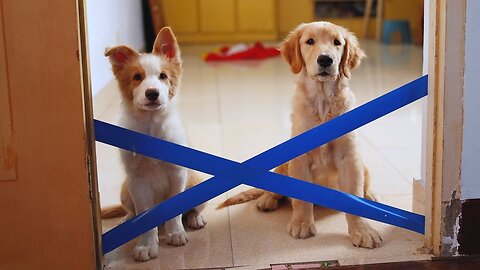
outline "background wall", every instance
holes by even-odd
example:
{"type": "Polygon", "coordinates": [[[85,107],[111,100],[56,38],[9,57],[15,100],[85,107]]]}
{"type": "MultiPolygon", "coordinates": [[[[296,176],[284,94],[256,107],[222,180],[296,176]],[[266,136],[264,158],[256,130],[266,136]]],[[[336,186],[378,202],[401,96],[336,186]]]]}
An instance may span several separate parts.
{"type": "Polygon", "coordinates": [[[109,62],[104,56],[104,51],[106,47],[113,46],[119,44],[126,44],[138,50],[145,49],[145,41],[143,27],[141,1],[121,0],[86,0],[89,54],[91,73],[92,91],[94,96],[110,82],[113,78],[109,62]]]}
{"type": "MultiPolygon", "coordinates": [[[[419,0],[384,0],[384,18],[393,20],[395,19],[404,20],[408,20],[411,32],[412,39],[415,39],[417,34],[422,26],[419,22],[419,17],[424,12],[420,8],[419,0]]],[[[423,5],[428,6],[428,1],[423,5]]]]}
{"type": "MultiPolygon", "coordinates": [[[[426,139],[427,135],[426,136],[427,128],[427,104],[428,96],[422,100],[422,137],[421,170],[421,176],[420,183],[426,188],[426,147],[427,143],[426,139]]],[[[424,21],[423,25],[424,29],[423,34],[423,74],[428,74],[428,69],[429,61],[428,57],[429,45],[429,34],[430,29],[429,20],[429,0],[424,0],[424,8],[423,12],[424,16],[424,21]]]]}
{"type": "Polygon", "coordinates": [[[466,12],[465,54],[464,87],[464,127],[462,151],[462,164],[461,187],[461,199],[467,199],[480,198],[480,122],[479,118],[480,112],[480,79],[478,76],[478,70],[480,70],[480,53],[478,49],[480,46],[480,33],[477,28],[480,24],[480,18],[477,13],[480,9],[480,1],[476,0],[468,0],[466,12]]]}

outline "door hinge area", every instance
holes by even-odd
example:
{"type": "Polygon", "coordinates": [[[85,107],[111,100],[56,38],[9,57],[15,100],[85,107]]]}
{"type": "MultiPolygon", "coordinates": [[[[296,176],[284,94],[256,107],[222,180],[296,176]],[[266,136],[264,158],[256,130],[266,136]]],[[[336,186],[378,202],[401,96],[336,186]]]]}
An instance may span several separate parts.
{"type": "Polygon", "coordinates": [[[92,172],[92,166],[93,166],[91,157],[89,156],[91,155],[87,155],[87,168],[88,176],[89,194],[90,200],[93,201],[94,197],[94,180],[93,178],[94,176],[92,172]]]}

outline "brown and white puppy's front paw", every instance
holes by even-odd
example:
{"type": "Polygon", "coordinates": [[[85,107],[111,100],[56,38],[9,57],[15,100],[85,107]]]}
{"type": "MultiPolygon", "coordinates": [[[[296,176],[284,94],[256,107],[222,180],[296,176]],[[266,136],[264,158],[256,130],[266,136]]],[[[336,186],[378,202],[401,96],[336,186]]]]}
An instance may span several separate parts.
{"type": "Polygon", "coordinates": [[[200,229],[204,227],[207,223],[206,219],[199,213],[198,213],[195,211],[190,211],[187,215],[187,223],[189,227],[189,228],[196,229],[200,229]]]}
{"type": "Polygon", "coordinates": [[[133,250],[133,256],[136,261],[148,261],[148,260],[156,258],[158,255],[158,244],[152,245],[154,244],[150,245],[145,245],[147,246],[141,245],[137,245],[133,250]]]}
{"type": "Polygon", "coordinates": [[[151,259],[156,258],[158,255],[158,241],[157,230],[155,229],[150,231],[149,231],[143,235],[142,235],[140,240],[138,244],[134,247],[133,252],[133,256],[136,261],[147,261],[151,259]]]}
{"type": "Polygon", "coordinates": [[[287,227],[287,229],[290,235],[294,238],[299,239],[303,239],[311,237],[316,235],[316,231],[315,224],[314,225],[313,219],[296,218],[292,218],[287,227]]]}
{"type": "Polygon", "coordinates": [[[178,231],[180,232],[168,233],[166,235],[165,242],[170,245],[177,246],[181,246],[185,245],[188,241],[188,239],[187,235],[185,231],[178,231]]]}
{"type": "Polygon", "coordinates": [[[349,232],[351,240],[354,245],[358,247],[369,248],[375,248],[380,246],[382,242],[382,239],[379,233],[373,228],[365,221],[359,218],[359,220],[352,226],[353,228],[349,227],[349,232]]]}
{"type": "Polygon", "coordinates": [[[165,242],[170,245],[177,246],[181,246],[185,245],[188,241],[188,238],[183,226],[181,218],[181,215],[170,220],[165,223],[165,242]]]}

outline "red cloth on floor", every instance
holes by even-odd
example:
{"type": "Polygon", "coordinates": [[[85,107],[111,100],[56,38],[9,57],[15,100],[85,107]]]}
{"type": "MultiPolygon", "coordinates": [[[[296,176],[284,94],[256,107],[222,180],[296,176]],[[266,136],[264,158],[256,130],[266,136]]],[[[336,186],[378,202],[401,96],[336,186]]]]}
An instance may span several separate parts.
{"type": "Polygon", "coordinates": [[[264,47],[260,42],[256,42],[253,46],[249,47],[245,50],[240,51],[229,54],[230,47],[224,47],[220,48],[220,52],[216,53],[212,52],[206,54],[204,58],[205,61],[226,61],[239,60],[252,59],[256,60],[274,57],[280,54],[280,52],[277,48],[269,47],[264,47]]]}

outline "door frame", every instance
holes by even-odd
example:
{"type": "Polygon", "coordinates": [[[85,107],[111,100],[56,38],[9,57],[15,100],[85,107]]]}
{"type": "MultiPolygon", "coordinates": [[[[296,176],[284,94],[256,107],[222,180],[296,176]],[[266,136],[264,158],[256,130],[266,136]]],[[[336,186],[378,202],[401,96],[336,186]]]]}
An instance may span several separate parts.
{"type": "Polygon", "coordinates": [[[464,95],[465,41],[466,7],[467,0],[425,0],[425,5],[429,10],[429,20],[424,23],[428,32],[428,44],[423,44],[428,47],[428,67],[429,79],[426,129],[424,129],[426,139],[425,170],[422,177],[426,179],[425,210],[426,221],[425,228],[425,245],[435,256],[446,257],[459,255],[458,250],[460,243],[458,235],[462,210],[461,191],[461,176],[462,162],[464,95]]]}
{"type": "Polygon", "coordinates": [[[94,238],[97,269],[103,269],[102,235],[100,196],[98,188],[98,182],[95,140],[93,118],[94,120],[93,105],[93,99],[91,86],[88,41],[88,34],[86,9],[86,0],[77,0],[78,10],[78,14],[80,50],[80,56],[82,76],[82,80],[84,103],[84,108],[86,136],[85,140],[86,142],[87,161],[90,190],[92,214],[94,230],[94,238]]]}

